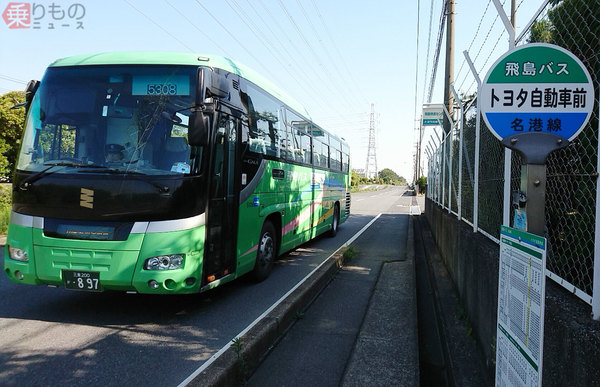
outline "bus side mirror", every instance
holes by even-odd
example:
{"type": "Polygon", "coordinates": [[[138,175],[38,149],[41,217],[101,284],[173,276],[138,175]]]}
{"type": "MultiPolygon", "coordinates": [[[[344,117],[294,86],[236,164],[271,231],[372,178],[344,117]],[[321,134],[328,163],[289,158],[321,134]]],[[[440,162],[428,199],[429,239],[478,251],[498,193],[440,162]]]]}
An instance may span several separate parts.
{"type": "Polygon", "coordinates": [[[11,107],[10,109],[17,109],[23,107],[25,107],[25,113],[26,115],[28,111],[34,96],[39,86],[40,82],[36,80],[30,80],[27,85],[25,91],[25,102],[19,103],[11,107]]]}
{"type": "Polygon", "coordinates": [[[27,85],[25,91],[25,100],[26,106],[25,104],[26,113],[28,111],[35,94],[40,85],[40,81],[36,80],[30,80],[27,85]]]}
{"type": "Polygon", "coordinates": [[[196,104],[198,105],[202,105],[208,102],[207,98],[229,98],[229,87],[230,81],[228,81],[227,77],[220,73],[218,69],[212,70],[204,67],[200,67],[198,73],[199,83],[199,87],[197,91],[196,104]]]}
{"type": "Polygon", "coordinates": [[[194,146],[203,146],[208,144],[209,122],[208,116],[207,118],[202,111],[198,109],[191,114],[188,127],[188,141],[189,145],[194,146]]]}

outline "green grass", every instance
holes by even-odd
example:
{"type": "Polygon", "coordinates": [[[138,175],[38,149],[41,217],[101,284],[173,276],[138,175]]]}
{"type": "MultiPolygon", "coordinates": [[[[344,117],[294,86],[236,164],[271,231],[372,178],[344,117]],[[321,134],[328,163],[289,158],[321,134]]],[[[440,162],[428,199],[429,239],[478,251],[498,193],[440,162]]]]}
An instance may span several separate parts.
{"type": "Polygon", "coordinates": [[[345,249],[343,253],[343,257],[345,261],[351,261],[358,253],[358,251],[354,246],[350,245],[345,249]]]}

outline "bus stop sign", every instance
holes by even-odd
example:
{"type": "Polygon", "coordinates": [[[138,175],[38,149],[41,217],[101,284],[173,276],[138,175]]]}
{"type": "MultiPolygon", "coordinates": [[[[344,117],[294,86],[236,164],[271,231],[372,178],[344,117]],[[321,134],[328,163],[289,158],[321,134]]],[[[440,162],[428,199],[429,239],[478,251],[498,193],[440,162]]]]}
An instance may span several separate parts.
{"type": "MultiPolygon", "coordinates": [[[[486,76],[480,92],[483,117],[489,129],[500,140],[526,133],[537,134],[545,133],[555,135],[550,137],[572,141],[588,123],[594,104],[594,90],[589,73],[581,61],[569,51],[556,45],[541,43],[535,43],[521,46],[509,51],[496,61],[486,76]]],[[[541,139],[547,136],[532,136],[541,139]]]]}

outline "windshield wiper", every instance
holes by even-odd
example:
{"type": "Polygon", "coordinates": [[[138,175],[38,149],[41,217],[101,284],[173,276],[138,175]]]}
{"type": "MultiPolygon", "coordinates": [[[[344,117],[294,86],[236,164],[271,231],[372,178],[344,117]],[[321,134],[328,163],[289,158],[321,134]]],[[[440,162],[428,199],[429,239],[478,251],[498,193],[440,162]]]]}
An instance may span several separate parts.
{"type": "Polygon", "coordinates": [[[42,165],[48,166],[47,167],[33,174],[26,178],[18,185],[21,190],[26,190],[36,181],[55,172],[63,168],[51,171],[49,171],[55,167],[60,167],[91,168],[104,168],[104,165],[92,164],[87,164],[79,163],[71,161],[58,161],[56,162],[47,162],[42,165]]]}
{"type": "Polygon", "coordinates": [[[83,170],[81,170],[77,172],[94,173],[100,173],[119,174],[126,175],[124,174],[141,175],[147,175],[143,173],[138,171],[128,170],[122,170],[114,168],[110,168],[105,166],[99,165],[98,165],[91,168],[95,168],[94,169],[82,171],[83,170]]]}
{"type": "Polygon", "coordinates": [[[160,193],[169,193],[169,187],[165,185],[160,184],[153,181],[142,178],[140,178],[141,175],[146,176],[146,174],[138,171],[124,170],[117,169],[113,168],[103,167],[100,169],[96,169],[81,171],[77,172],[94,173],[105,173],[123,175],[130,175],[132,179],[145,182],[152,185],[158,189],[160,193]]]}

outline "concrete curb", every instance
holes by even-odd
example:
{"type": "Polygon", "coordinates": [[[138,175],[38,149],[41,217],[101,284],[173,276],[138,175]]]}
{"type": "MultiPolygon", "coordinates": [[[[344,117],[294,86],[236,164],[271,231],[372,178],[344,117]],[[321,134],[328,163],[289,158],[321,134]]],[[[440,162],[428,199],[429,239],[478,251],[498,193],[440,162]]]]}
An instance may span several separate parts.
{"type": "Polygon", "coordinates": [[[202,372],[193,379],[188,385],[193,386],[239,386],[252,372],[260,363],[269,350],[286,331],[293,325],[297,318],[297,314],[306,309],[333,278],[343,263],[343,253],[345,249],[341,248],[332,256],[302,284],[284,300],[270,313],[244,335],[240,337],[241,345],[237,347],[232,345],[218,358],[202,372]]]}

